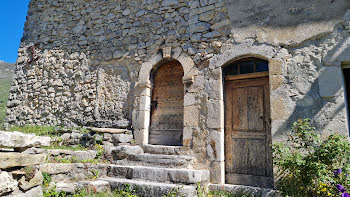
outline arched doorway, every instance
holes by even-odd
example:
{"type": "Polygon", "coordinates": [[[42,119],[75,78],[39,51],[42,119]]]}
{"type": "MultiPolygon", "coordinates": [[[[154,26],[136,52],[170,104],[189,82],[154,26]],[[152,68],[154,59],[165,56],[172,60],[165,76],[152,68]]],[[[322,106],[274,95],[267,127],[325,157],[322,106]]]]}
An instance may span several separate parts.
{"type": "Polygon", "coordinates": [[[273,187],[273,175],[271,146],[270,111],[270,101],[268,69],[268,61],[256,58],[245,58],[229,64],[223,68],[224,80],[225,119],[225,182],[229,184],[249,185],[263,187],[273,187]]]}
{"type": "Polygon", "coordinates": [[[170,61],[161,65],[153,74],[153,88],[151,102],[151,121],[149,133],[149,143],[157,145],[169,145],[178,146],[183,144],[183,125],[184,103],[184,87],[182,80],[184,73],[182,66],[178,61],[170,61]]]}

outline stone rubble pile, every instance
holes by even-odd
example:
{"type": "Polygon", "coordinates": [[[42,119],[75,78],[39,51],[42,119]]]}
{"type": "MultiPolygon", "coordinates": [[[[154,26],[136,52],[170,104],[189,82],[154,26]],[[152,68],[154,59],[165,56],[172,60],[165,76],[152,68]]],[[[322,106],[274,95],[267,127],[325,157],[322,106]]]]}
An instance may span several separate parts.
{"type": "Polygon", "coordinates": [[[27,151],[32,148],[37,147],[49,146],[51,141],[50,137],[42,137],[31,134],[25,134],[18,132],[8,132],[0,131],[0,196],[37,197],[43,196],[42,188],[41,187],[43,180],[43,176],[37,165],[43,164],[46,159],[46,154],[27,151]]]}

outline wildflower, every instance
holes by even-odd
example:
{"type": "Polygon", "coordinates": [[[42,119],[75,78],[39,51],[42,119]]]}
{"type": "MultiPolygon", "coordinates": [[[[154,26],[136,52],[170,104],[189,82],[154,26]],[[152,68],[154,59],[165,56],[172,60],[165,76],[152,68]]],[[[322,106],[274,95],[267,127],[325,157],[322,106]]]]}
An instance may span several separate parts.
{"type": "Polygon", "coordinates": [[[327,190],[326,186],[325,188],[321,189],[322,192],[328,191],[327,190]]]}
{"type": "MultiPolygon", "coordinates": [[[[339,192],[343,193],[347,190],[341,185],[339,184],[336,186],[339,192]]],[[[347,193],[347,195],[348,195],[348,194],[347,193]]]]}
{"type": "Polygon", "coordinates": [[[302,190],[305,188],[301,187],[299,188],[302,190]]]}
{"type": "Polygon", "coordinates": [[[340,168],[336,171],[334,171],[334,175],[339,175],[342,171],[342,169],[340,168]]]}
{"type": "Polygon", "coordinates": [[[350,197],[350,195],[347,193],[342,193],[341,197],[350,197]]]}
{"type": "Polygon", "coordinates": [[[333,195],[329,192],[326,194],[329,196],[333,195]]]}

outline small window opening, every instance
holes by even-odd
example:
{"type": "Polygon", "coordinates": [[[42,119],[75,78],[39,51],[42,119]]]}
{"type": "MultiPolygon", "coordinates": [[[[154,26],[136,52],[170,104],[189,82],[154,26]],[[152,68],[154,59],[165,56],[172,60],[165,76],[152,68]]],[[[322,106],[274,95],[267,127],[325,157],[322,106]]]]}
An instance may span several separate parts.
{"type": "Polygon", "coordinates": [[[350,98],[350,64],[348,65],[344,65],[343,68],[344,83],[345,87],[345,94],[347,110],[348,118],[348,125],[349,131],[348,131],[350,135],[350,121],[349,123],[350,117],[349,118],[350,108],[349,104],[350,98]]]}
{"type": "Polygon", "coordinates": [[[268,70],[268,61],[256,58],[246,58],[234,62],[230,64],[223,69],[224,76],[237,75],[253,73],[260,72],[267,72],[268,70]]]}

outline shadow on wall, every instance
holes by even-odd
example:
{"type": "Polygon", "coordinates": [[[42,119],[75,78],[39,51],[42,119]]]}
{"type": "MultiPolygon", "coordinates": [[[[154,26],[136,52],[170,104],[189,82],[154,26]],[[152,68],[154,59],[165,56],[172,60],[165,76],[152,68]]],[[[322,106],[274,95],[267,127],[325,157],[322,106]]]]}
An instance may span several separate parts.
{"type": "MultiPolygon", "coordinates": [[[[288,68],[288,74],[287,83],[278,90],[278,92],[285,91],[281,89],[288,90],[288,94],[284,93],[284,99],[294,101],[288,103],[297,103],[295,104],[290,104],[287,110],[293,111],[288,114],[288,118],[280,122],[277,131],[273,133],[273,137],[277,137],[282,136],[284,131],[289,130],[293,122],[300,118],[310,118],[314,126],[325,135],[328,135],[335,132],[345,135],[349,135],[347,120],[346,108],[344,90],[344,83],[341,62],[350,60],[350,40],[347,32],[347,36],[340,40],[328,53],[321,57],[321,59],[311,58],[311,63],[307,61],[312,57],[311,53],[302,54],[304,59],[302,63],[289,62],[287,66],[288,68]],[[293,81],[294,77],[300,77],[298,78],[305,81],[301,82],[297,80],[293,81]],[[319,73],[317,77],[313,73],[319,73]]],[[[324,43],[318,42],[316,46],[324,43]]],[[[300,50],[301,48],[295,49],[300,50]]]]}
{"type": "Polygon", "coordinates": [[[228,13],[231,20],[231,25],[234,27],[261,26],[265,26],[274,28],[288,27],[308,23],[322,22],[342,19],[347,9],[350,8],[350,1],[346,0],[287,0],[289,1],[281,0],[223,0],[228,9],[228,13]]]}

